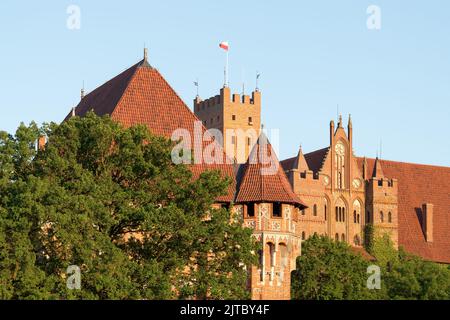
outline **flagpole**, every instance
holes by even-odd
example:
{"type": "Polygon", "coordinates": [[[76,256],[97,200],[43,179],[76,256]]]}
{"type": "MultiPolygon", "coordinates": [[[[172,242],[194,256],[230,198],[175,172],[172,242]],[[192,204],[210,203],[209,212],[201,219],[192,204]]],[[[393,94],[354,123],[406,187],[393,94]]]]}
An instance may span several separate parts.
{"type": "Polygon", "coordinates": [[[226,59],[225,74],[225,87],[228,87],[228,62],[229,64],[228,59],[229,61],[228,54],[228,50],[226,50],[226,59]]]}

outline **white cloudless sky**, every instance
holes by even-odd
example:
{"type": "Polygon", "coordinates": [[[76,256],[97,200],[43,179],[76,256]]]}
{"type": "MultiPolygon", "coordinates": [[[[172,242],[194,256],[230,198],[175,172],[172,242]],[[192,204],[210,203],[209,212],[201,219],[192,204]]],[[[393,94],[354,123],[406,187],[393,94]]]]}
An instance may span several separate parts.
{"type": "Polygon", "coordinates": [[[260,83],[263,107],[262,117],[266,128],[280,128],[280,160],[295,155],[301,143],[305,152],[328,146],[329,121],[337,118],[337,104],[346,125],[348,114],[352,114],[355,153],[360,156],[375,157],[381,139],[384,159],[450,166],[450,2],[445,0],[415,1],[360,0],[272,1],[105,1],[19,1],[1,0],[0,5],[0,130],[13,132],[20,122],[60,122],[78,101],[83,80],[89,92],[141,59],[144,43],[149,49],[150,63],[160,71],[190,108],[196,92],[193,82],[198,78],[201,98],[217,94],[223,83],[224,52],[218,47],[220,41],[229,40],[229,77],[231,90],[241,93],[243,80],[248,94],[254,89],[256,70],[261,73],[260,83]],[[366,23],[369,16],[366,11],[371,4],[381,8],[381,30],[368,30],[366,23]],[[80,30],[67,29],[67,7],[76,4],[81,10],[80,30]]]}

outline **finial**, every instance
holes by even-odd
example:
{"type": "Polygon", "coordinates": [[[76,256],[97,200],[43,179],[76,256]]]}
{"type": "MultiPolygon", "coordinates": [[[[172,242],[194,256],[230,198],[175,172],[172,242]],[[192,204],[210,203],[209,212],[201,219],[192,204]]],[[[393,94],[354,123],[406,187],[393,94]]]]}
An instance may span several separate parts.
{"type": "Polygon", "coordinates": [[[72,110],[71,115],[73,118],[76,114],[76,110],[75,109],[77,108],[73,107],[72,110]]]}
{"type": "Polygon", "coordinates": [[[261,130],[264,130],[264,125],[265,124],[261,123],[261,130]]]}
{"type": "Polygon", "coordinates": [[[198,77],[195,82],[194,80],[194,84],[196,87],[196,97],[199,98],[199,84],[198,77]]]}
{"type": "Polygon", "coordinates": [[[84,97],[85,95],[84,84],[84,80],[82,86],[82,87],[80,91],[80,95],[81,101],[84,97]]]}
{"type": "Polygon", "coordinates": [[[351,114],[349,114],[348,123],[348,127],[351,128],[352,126],[351,114]]]}
{"type": "Polygon", "coordinates": [[[257,91],[258,93],[259,89],[259,85],[258,87],[260,74],[257,70],[256,75],[256,86],[255,91],[257,91]]]}
{"type": "Polygon", "coordinates": [[[145,46],[144,48],[144,61],[147,61],[148,59],[148,50],[145,46]]]}
{"type": "Polygon", "coordinates": [[[342,127],[342,115],[339,115],[339,121],[338,126],[341,127],[342,127]]]}

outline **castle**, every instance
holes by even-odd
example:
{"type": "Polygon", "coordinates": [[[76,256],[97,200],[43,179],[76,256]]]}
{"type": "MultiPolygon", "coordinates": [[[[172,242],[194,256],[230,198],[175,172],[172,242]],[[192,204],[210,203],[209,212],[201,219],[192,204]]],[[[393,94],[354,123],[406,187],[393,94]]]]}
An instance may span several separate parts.
{"type": "Polygon", "coordinates": [[[183,128],[195,136],[194,123],[202,120],[201,135],[208,129],[216,129],[226,135],[221,144],[221,160],[233,160],[216,163],[195,163],[189,166],[195,176],[205,170],[218,169],[232,180],[226,195],[219,197],[215,205],[230,207],[243,217],[244,225],[254,230],[254,235],[262,245],[259,264],[249,269],[249,287],[252,299],[290,299],[290,274],[295,268],[295,260],[301,253],[301,242],[313,234],[326,235],[337,241],[345,241],[364,256],[370,257],[363,247],[364,227],[372,224],[377,232],[389,234],[395,246],[401,246],[407,251],[428,260],[450,264],[450,168],[390,161],[356,156],[353,151],[353,130],[350,116],[345,130],[341,116],[336,124],[332,120],[329,125],[329,145],[322,149],[306,153],[300,148],[297,155],[279,162],[270,143],[261,143],[266,139],[261,130],[261,92],[255,90],[251,96],[234,94],[224,85],[219,94],[203,101],[198,95],[194,100],[194,114],[180,98],[155,68],[151,66],[145,53],[144,59],[86,95],[82,94],[81,100],[66,118],[74,115],[82,116],[92,109],[98,115],[109,114],[112,118],[126,126],[145,124],[152,133],[170,138],[176,129],[183,128]],[[270,174],[264,174],[265,163],[250,160],[258,155],[267,153],[272,159],[276,169],[270,174]],[[252,133],[241,137],[232,133],[240,130],[252,133]]]}

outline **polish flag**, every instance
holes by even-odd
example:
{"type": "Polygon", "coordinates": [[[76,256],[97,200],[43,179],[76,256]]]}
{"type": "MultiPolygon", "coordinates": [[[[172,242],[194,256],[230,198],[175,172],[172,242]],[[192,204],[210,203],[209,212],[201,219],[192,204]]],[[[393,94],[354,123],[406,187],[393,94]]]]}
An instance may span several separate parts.
{"type": "Polygon", "coordinates": [[[219,47],[225,50],[226,51],[230,50],[229,49],[229,45],[228,42],[221,42],[219,45],[219,47]]]}

